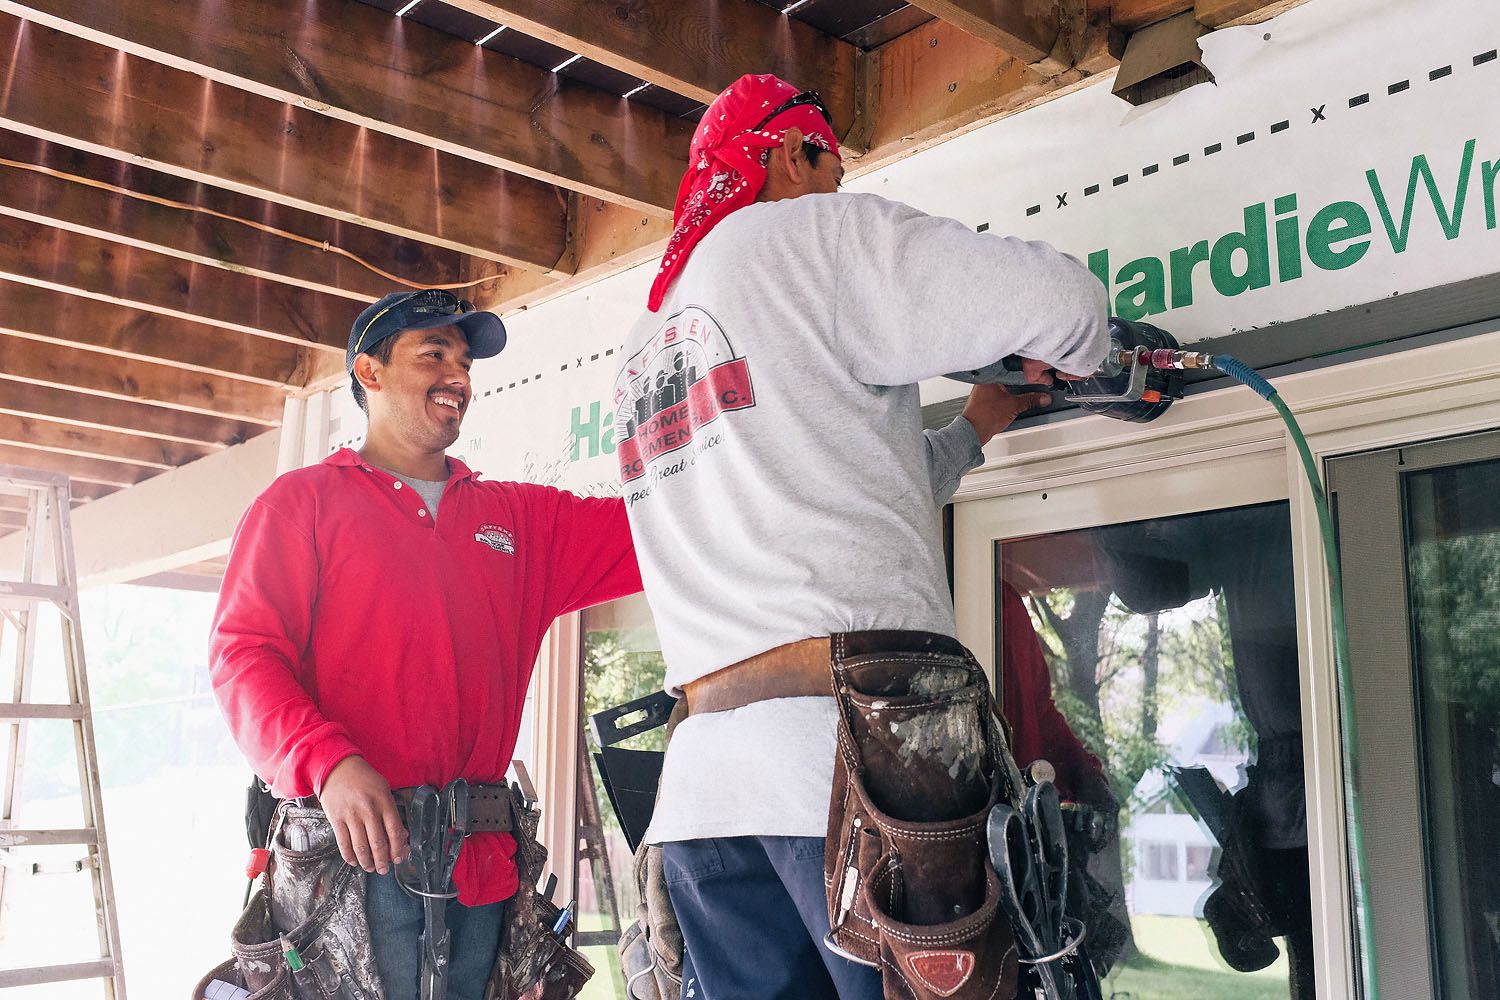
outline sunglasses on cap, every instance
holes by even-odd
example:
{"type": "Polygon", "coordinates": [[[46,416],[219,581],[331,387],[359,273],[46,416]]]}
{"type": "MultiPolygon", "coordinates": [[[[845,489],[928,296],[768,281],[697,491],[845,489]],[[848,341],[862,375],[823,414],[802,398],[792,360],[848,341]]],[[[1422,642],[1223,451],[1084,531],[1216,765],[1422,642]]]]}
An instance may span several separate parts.
{"type": "Polygon", "coordinates": [[[813,91],[805,91],[796,95],[772,111],[758,124],[750,131],[759,131],[775,117],[798,106],[808,105],[813,107],[831,126],[832,122],[830,113],[818,94],[813,91]]]}
{"type": "Polygon", "coordinates": [[[449,291],[440,289],[427,289],[413,292],[391,303],[369,320],[361,331],[353,349],[354,354],[360,353],[365,336],[380,319],[392,310],[399,307],[409,316],[443,316],[465,314],[476,310],[472,302],[458,297],[449,291]]]}

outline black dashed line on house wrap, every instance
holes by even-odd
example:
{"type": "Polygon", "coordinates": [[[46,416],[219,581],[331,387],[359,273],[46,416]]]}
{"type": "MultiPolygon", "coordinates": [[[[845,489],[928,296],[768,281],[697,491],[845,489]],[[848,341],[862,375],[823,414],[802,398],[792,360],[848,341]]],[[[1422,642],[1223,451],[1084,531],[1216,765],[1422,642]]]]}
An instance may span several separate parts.
{"type": "Polygon", "coordinates": [[[1472,63],[1476,67],[1496,60],[1500,55],[1500,49],[1491,49],[1484,53],[1476,54],[1473,58],[1472,63]]]}
{"type": "Polygon", "coordinates": [[[1410,88],[1410,80],[1402,80],[1389,85],[1387,89],[1388,95],[1394,95],[1405,91],[1410,88]]]}
{"type": "Polygon", "coordinates": [[[1159,170],[1159,164],[1151,164],[1142,168],[1141,173],[1143,177],[1150,176],[1158,172],[1159,170]]]}
{"type": "Polygon", "coordinates": [[[1091,196],[1098,193],[1100,189],[1100,184],[1093,184],[1086,187],[1084,191],[1085,196],[1091,196]]]}
{"type": "Polygon", "coordinates": [[[1347,104],[1350,109],[1362,106],[1370,102],[1370,93],[1363,93],[1349,98],[1347,104]]]}
{"type": "Polygon", "coordinates": [[[1451,65],[1442,66],[1429,72],[1429,81],[1433,82],[1451,75],[1453,70],[1451,65]]]}

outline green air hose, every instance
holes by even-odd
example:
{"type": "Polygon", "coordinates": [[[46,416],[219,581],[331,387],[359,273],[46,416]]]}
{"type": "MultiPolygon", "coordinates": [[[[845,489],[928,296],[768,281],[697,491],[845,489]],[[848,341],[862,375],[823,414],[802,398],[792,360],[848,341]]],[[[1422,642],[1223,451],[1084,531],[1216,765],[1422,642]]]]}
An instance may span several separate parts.
{"type": "Polygon", "coordinates": [[[1270,383],[1254,369],[1229,355],[1214,355],[1212,366],[1246,385],[1271,404],[1281,416],[1297,448],[1317,510],[1321,538],[1329,579],[1334,649],[1341,724],[1341,741],[1345,759],[1344,788],[1349,820],[1349,846],[1362,979],[1365,1000],[1379,1000],[1380,992],[1373,945],[1362,810],[1358,791],[1356,750],[1358,743],[1342,588],[1342,578],[1331,512],[1318,467],[1295,416],[1270,383]]]}

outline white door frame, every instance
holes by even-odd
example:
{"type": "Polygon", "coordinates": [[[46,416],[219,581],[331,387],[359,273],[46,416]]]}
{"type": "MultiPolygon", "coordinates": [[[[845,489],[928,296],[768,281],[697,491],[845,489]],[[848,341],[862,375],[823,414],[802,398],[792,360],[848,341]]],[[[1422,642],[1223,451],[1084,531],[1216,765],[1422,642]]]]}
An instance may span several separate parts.
{"type": "MultiPolygon", "coordinates": [[[[1319,1000],[1352,1000],[1357,996],[1336,689],[1326,571],[1314,505],[1297,453],[1275,410],[1248,390],[1237,386],[1188,397],[1151,425],[1130,424],[1093,416],[1014,431],[997,437],[986,450],[986,464],[966,477],[954,500],[955,598],[959,636],[993,674],[995,540],[1284,499],[1290,500],[1301,685],[1315,957],[1319,1000]]],[[[1500,323],[1491,322],[1460,331],[1466,336],[1276,378],[1277,390],[1298,416],[1318,464],[1339,455],[1500,427],[1500,323]]]]}

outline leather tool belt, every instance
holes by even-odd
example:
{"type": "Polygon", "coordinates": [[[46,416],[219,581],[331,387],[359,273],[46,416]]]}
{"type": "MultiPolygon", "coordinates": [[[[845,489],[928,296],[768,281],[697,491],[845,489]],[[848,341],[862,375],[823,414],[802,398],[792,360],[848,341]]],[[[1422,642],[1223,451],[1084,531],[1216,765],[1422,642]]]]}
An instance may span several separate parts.
{"type": "Polygon", "coordinates": [[[880,969],[886,1000],[971,1000],[1015,997],[1018,981],[1018,948],[1014,931],[1000,908],[1000,884],[988,858],[986,824],[992,806],[1018,802],[1022,784],[996,713],[991,686],[971,654],[951,637],[921,632],[864,632],[831,636],[831,682],[840,714],[825,860],[831,930],[825,943],[838,954],[880,969]]]}
{"type": "MultiPolygon", "coordinates": [[[[499,832],[512,832],[515,828],[514,810],[509,787],[504,784],[470,784],[466,785],[468,790],[468,812],[467,833],[499,832]]],[[[392,790],[399,810],[405,815],[418,789],[414,786],[392,790]]]]}
{"type": "Polygon", "coordinates": [[[788,643],[721,669],[684,685],[683,689],[688,715],[718,712],[744,707],[755,702],[786,697],[829,696],[833,694],[829,671],[831,642],[830,637],[815,637],[788,643]]]}

